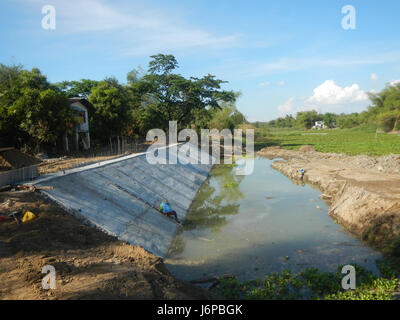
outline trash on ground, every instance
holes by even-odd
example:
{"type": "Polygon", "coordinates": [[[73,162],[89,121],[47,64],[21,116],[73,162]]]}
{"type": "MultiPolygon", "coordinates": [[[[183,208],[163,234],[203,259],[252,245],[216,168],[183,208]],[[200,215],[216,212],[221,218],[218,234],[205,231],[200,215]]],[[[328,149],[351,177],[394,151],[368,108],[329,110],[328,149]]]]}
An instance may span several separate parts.
{"type": "Polygon", "coordinates": [[[0,207],[8,209],[9,208],[13,206],[15,202],[13,200],[9,199],[8,200],[1,204],[0,203],[0,207]]]}
{"type": "Polygon", "coordinates": [[[29,211],[26,211],[24,217],[22,218],[22,222],[25,223],[31,221],[36,218],[35,214],[29,211]]]}
{"type": "Polygon", "coordinates": [[[18,219],[17,214],[21,213],[19,211],[15,211],[13,212],[7,216],[14,219],[19,226],[20,223],[18,219]]]}
{"type": "Polygon", "coordinates": [[[18,185],[16,186],[7,186],[3,188],[3,186],[0,190],[1,191],[29,191],[34,192],[38,190],[52,190],[55,188],[51,186],[42,186],[24,185],[18,185]]]}

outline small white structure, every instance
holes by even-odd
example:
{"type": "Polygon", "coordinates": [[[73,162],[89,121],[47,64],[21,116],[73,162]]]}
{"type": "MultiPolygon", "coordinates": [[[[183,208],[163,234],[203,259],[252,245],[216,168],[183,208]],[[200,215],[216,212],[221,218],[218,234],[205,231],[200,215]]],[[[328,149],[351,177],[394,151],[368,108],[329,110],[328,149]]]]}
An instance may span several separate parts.
{"type": "MultiPolygon", "coordinates": [[[[84,150],[90,149],[90,142],[89,119],[89,115],[88,108],[93,108],[89,101],[83,98],[78,97],[76,98],[69,98],[71,108],[73,112],[76,121],[76,125],[73,129],[73,138],[76,151],[79,150],[80,142],[84,150]]],[[[69,141],[70,137],[66,131],[64,138],[65,150],[69,152],[69,141]]]]}
{"type": "Polygon", "coordinates": [[[325,121],[316,121],[314,127],[313,125],[312,129],[326,129],[327,127],[324,122],[325,121]]]}

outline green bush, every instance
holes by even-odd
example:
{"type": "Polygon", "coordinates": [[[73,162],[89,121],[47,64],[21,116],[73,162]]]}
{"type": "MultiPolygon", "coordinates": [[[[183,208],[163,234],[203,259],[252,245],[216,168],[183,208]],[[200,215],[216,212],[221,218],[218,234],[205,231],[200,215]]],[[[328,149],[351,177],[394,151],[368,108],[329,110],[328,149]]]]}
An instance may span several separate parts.
{"type": "Polygon", "coordinates": [[[400,125],[400,121],[399,120],[400,116],[400,112],[396,110],[392,110],[378,115],[377,118],[377,123],[380,129],[384,130],[386,132],[399,129],[400,125]]]}

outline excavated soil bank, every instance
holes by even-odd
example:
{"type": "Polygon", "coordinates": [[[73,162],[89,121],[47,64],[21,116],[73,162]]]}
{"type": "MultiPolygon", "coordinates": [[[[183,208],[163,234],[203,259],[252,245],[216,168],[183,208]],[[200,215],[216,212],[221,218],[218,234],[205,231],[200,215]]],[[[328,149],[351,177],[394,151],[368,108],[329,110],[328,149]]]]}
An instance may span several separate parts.
{"type": "Polygon", "coordinates": [[[293,180],[309,183],[315,186],[323,193],[322,198],[330,204],[330,215],[348,230],[359,236],[370,244],[388,254],[400,256],[400,155],[391,155],[374,158],[365,155],[355,156],[350,156],[339,154],[314,152],[312,148],[303,148],[302,152],[291,150],[285,150],[278,147],[270,147],[259,150],[258,155],[273,159],[285,159],[275,161],[271,166],[293,180]],[[306,170],[302,178],[301,169],[306,170]]]}
{"type": "Polygon", "coordinates": [[[6,216],[12,212],[30,210],[37,216],[32,222],[18,225],[12,218],[0,222],[0,299],[146,299],[212,299],[211,294],[189,283],[175,279],[165,267],[163,261],[140,247],[129,245],[83,224],[75,218],[33,192],[2,192],[0,196],[0,216],[6,216]],[[56,290],[42,290],[41,281],[45,275],[41,273],[44,265],[53,265],[56,271],[56,290]]]}
{"type": "Polygon", "coordinates": [[[23,167],[41,163],[41,160],[27,154],[23,153],[16,149],[10,148],[4,148],[2,151],[0,148],[0,172],[5,171],[21,168],[23,167]]]}

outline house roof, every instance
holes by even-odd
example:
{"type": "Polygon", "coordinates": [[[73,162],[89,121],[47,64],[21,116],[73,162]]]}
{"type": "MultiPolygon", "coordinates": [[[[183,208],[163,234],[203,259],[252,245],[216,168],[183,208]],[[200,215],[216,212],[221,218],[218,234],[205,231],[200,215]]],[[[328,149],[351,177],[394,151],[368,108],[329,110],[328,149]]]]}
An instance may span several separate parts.
{"type": "Polygon", "coordinates": [[[79,97],[73,97],[69,99],[70,104],[77,102],[81,103],[83,105],[87,108],[89,113],[93,114],[95,110],[94,107],[87,99],[79,97]]]}

